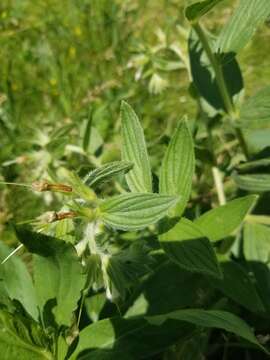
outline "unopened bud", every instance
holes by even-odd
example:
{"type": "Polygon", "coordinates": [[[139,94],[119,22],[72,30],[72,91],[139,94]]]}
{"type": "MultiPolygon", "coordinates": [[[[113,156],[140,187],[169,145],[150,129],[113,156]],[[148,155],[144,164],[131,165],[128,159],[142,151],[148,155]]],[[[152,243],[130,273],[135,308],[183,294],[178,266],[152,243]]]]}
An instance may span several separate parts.
{"type": "Polygon", "coordinates": [[[35,191],[40,192],[49,191],[56,192],[60,192],[69,193],[73,191],[72,187],[68,185],[57,183],[58,184],[53,184],[46,181],[36,181],[32,183],[32,189],[35,191]]]}
{"type": "Polygon", "coordinates": [[[65,219],[73,218],[76,217],[77,214],[75,212],[71,211],[61,212],[50,211],[45,213],[38,218],[38,220],[44,223],[51,223],[65,219]]]}

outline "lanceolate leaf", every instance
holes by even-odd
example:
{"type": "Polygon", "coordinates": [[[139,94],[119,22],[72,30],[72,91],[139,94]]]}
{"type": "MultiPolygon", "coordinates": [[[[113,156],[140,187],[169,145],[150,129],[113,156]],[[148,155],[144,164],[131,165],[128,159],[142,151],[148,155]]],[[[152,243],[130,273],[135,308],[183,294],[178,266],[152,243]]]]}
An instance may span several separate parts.
{"type": "Polygon", "coordinates": [[[240,226],[243,221],[245,217],[251,209],[257,198],[256,194],[248,196],[233,200],[225,205],[219,207],[211,210],[205,213],[197,219],[196,219],[195,223],[200,229],[203,233],[206,236],[213,242],[220,240],[228,236],[240,226]]]}
{"type": "Polygon", "coordinates": [[[126,230],[135,230],[144,228],[156,222],[166,215],[169,209],[177,203],[178,197],[164,195],[145,193],[147,194],[138,193],[136,194],[125,194],[113,197],[103,201],[100,207],[100,216],[104,223],[115,228],[126,230]]]}
{"type": "Polygon", "coordinates": [[[207,304],[213,293],[213,289],[209,284],[209,280],[204,276],[186,271],[182,269],[176,264],[170,261],[166,261],[161,265],[151,275],[144,280],[132,299],[132,303],[124,317],[128,318],[145,315],[149,316],[162,314],[188,307],[196,307],[199,303],[201,307],[207,304]]]}
{"type": "MultiPolygon", "coordinates": [[[[32,280],[30,275],[24,263],[20,259],[20,258],[15,255],[10,258],[5,263],[0,265],[0,279],[7,295],[11,300],[16,300],[20,302],[27,312],[31,315],[33,319],[38,320],[38,311],[36,295],[32,280]]],[[[8,256],[12,250],[8,247],[1,243],[0,244],[0,262],[8,256]]]]}
{"type": "Polygon", "coordinates": [[[237,54],[248,42],[254,34],[257,28],[266,20],[270,13],[270,4],[269,0],[241,0],[238,7],[229,21],[225,26],[220,34],[217,42],[216,47],[217,52],[224,54],[228,53],[232,53],[237,54]]]}
{"type": "Polygon", "coordinates": [[[15,359],[26,360],[53,360],[54,358],[52,354],[49,350],[50,340],[46,339],[40,328],[38,327],[36,323],[32,322],[25,318],[20,317],[18,314],[14,316],[3,310],[0,310],[0,344],[1,360],[11,360],[15,359]]]}
{"type": "Polygon", "coordinates": [[[197,21],[204,15],[207,13],[214,7],[223,0],[205,0],[203,1],[199,1],[187,7],[185,13],[187,19],[192,22],[197,21]]]}
{"type": "Polygon", "coordinates": [[[244,128],[261,128],[270,126],[270,86],[269,86],[259,91],[257,94],[256,94],[248,99],[241,108],[240,117],[240,126],[244,128]]]}
{"type": "Polygon", "coordinates": [[[123,160],[128,161],[133,163],[134,165],[133,169],[126,175],[127,182],[129,187],[132,192],[152,192],[152,178],[149,160],[142,127],[141,126],[138,118],[134,111],[126,102],[122,102],[121,109],[122,140],[122,156],[123,160]]]}
{"type": "Polygon", "coordinates": [[[176,342],[180,338],[186,336],[188,332],[193,329],[191,326],[176,321],[162,326],[151,325],[149,322],[142,318],[132,320],[115,317],[114,318],[106,319],[99,321],[86,327],[80,332],[79,341],[74,353],[71,355],[70,360],[120,360],[135,360],[149,358],[165,349],[176,342]]]}
{"type": "MultiPolygon", "coordinates": [[[[204,102],[202,102],[205,111],[207,111],[212,116],[218,111],[226,109],[216,80],[215,72],[205,51],[194,30],[192,30],[189,37],[188,44],[191,71],[194,84],[204,102]]],[[[234,57],[231,61],[225,62],[219,66],[221,66],[227,89],[231,99],[236,99],[240,96],[243,89],[243,78],[237,61],[234,57]]],[[[212,48],[215,40],[214,35],[207,33],[209,44],[212,48]]]]}
{"type": "Polygon", "coordinates": [[[200,230],[196,225],[187,219],[183,218],[169,231],[160,236],[160,242],[163,248],[171,259],[176,262],[179,266],[188,271],[206,274],[219,278],[221,278],[222,274],[219,267],[216,256],[211,244],[204,234],[200,230]]]}
{"type": "Polygon", "coordinates": [[[270,257],[270,227],[264,225],[258,224],[246,223],[244,227],[244,236],[243,243],[244,253],[246,260],[253,261],[257,261],[263,263],[268,264],[270,257]]]}
{"type": "Polygon", "coordinates": [[[56,303],[52,311],[58,324],[69,326],[71,322],[72,313],[77,307],[77,303],[79,299],[86,280],[83,270],[76,253],[75,249],[71,244],[40,233],[34,233],[23,227],[17,229],[18,239],[26,246],[28,250],[35,254],[34,257],[34,274],[35,286],[37,293],[40,310],[42,312],[47,301],[55,299],[56,303]]]}
{"type": "Polygon", "coordinates": [[[63,173],[69,183],[72,187],[73,191],[73,194],[75,194],[83,199],[88,200],[86,201],[91,201],[95,200],[95,194],[92,189],[89,188],[78,175],[74,172],[69,171],[65,169],[63,169],[63,173]]]}
{"type": "Polygon", "coordinates": [[[251,329],[243,320],[231,313],[224,311],[212,310],[190,309],[185,310],[181,310],[169,313],[169,314],[155,316],[147,318],[150,323],[160,325],[164,323],[165,321],[170,319],[189,322],[196,325],[201,327],[222,329],[235,334],[266,351],[259,343],[251,329]]]}
{"type": "Polygon", "coordinates": [[[112,179],[112,178],[117,176],[123,173],[123,174],[126,173],[132,169],[133,165],[131,162],[123,161],[116,161],[104,165],[92,171],[84,177],[84,183],[91,187],[95,187],[102,183],[112,179]]]}
{"type": "Polygon", "coordinates": [[[180,196],[180,200],[175,209],[171,213],[178,216],[182,214],[188,201],[190,195],[194,170],[194,151],[193,140],[186,123],[183,119],[178,125],[165,154],[162,164],[160,178],[160,194],[175,195],[180,196]]]}
{"type": "Polygon", "coordinates": [[[120,353],[121,360],[134,360],[147,358],[163,350],[185,336],[191,333],[195,326],[210,328],[218,328],[229,332],[241,337],[262,350],[266,351],[259,343],[248,325],[242,320],[236,316],[228,312],[224,311],[191,309],[180,310],[160,315],[147,317],[145,320],[141,318],[132,320],[117,318],[105,319],[88,326],[81,331],[78,344],[70,359],[73,360],[77,359],[84,360],[88,359],[95,360],[118,360],[120,353]],[[194,326],[190,327],[191,323],[194,326]]]}
{"type": "Polygon", "coordinates": [[[259,296],[253,279],[250,278],[247,271],[237,263],[232,261],[227,261],[220,264],[223,271],[224,276],[222,280],[214,279],[209,279],[211,285],[218,289],[227,296],[243,306],[253,312],[264,312],[265,310],[264,306],[259,296]]]}
{"type": "Polygon", "coordinates": [[[263,192],[270,191],[270,175],[268,174],[248,174],[242,175],[235,173],[232,176],[232,177],[236,184],[240,189],[246,190],[252,192],[263,192]]]}

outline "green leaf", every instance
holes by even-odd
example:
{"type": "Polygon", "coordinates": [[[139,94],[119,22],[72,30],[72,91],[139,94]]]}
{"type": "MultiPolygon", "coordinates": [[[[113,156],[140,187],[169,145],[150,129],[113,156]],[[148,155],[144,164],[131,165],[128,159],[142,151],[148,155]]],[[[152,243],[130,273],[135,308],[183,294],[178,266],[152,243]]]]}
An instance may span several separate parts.
{"type": "Polygon", "coordinates": [[[239,170],[242,174],[242,172],[244,173],[249,171],[253,171],[257,169],[260,169],[270,167],[270,157],[266,158],[241,163],[237,166],[237,170],[239,170]]]}
{"type": "Polygon", "coordinates": [[[252,277],[256,282],[256,287],[261,298],[264,304],[265,309],[267,309],[267,313],[269,317],[270,309],[270,305],[269,301],[270,295],[270,276],[269,265],[267,265],[261,262],[255,261],[252,261],[248,262],[249,271],[252,277]]]}
{"type": "Polygon", "coordinates": [[[100,216],[104,223],[117,229],[130,230],[135,230],[144,228],[156,222],[166,215],[169,209],[176,204],[178,198],[171,196],[147,193],[145,194],[139,193],[137,194],[124,194],[107,199],[102,202],[100,206],[100,216]]]}
{"type": "Polygon", "coordinates": [[[265,126],[268,127],[270,126],[270,86],[262,89],[256,94],[245,101],[241,108],[240,113],[240,120],[239,120],[241,128],[261,128],[265,126]]]}
{"type": "Polygon", "coordinates": [[[99,184],[112,179],[112,178],[117,176],[123,173],[123,174],[126,173],[132,169],[133,165],[131,162],[123,161],[116,161],[104,165],[92,171],[84,177],[84,183],[93,188],[97,187],[99,184]]]}
{"type": "Polygon", "coordinates": [[[240,0],[239,6],[237,8],[227,24],[225,25],[220,34],[217,42],[216,47],[217,52],[224,54],[228,53],[232,53],[237,54],[248,42],[252,37],[259,26],[266,20],[270,13],[270,4],[269,0],[240,0]]]}
{"type": "Polygon", "coordinates": [[[149,357],[160,352],[181,339],[189,335],[194,328],[187,324],[192,324],[200,327],[221,329],[235,334],[251,343],[262,350],[267,352],[259,343],[248,325],[243,320],[228,312],[211,310],[190,309],[186,310],[180,310],[161,315],[146,317],[147,320],[141,319],[124,319],[118,318],[104,319],[86,327],[80,333],[79,341],[74,353],[70,357],[71,360],[79,359],[104,360],[115,360],[119,359],[119,353],[122,360],[135,360],[149,357]]]}
{"type": "Polygon", "coordinates": [[[91,202],[92,201],[96,199],[96,196],[93,190],[88,187],[78,175],[74,172],[70,171],[66,169],[61,169],[62,174],[65,178],[68,183],[72,186],[73,192],[74,193],[81,198],[91,202]]]}
{"type": "MultiPolygon", "coordinates": [[[[216,80],[215,72],[203,47],[194,30],[191,30],[188,42],[188,47],[191,71],[193,82],[199,93],[204,110],[212,116],[221,110],[225,110],[225,106],[216,80]]],[[[237,60],[234,58],[221,64],[220,64],[226,86],[231,99],[235,100],[240,97],[244,86],[241,71],[237,60]]],[[[211,33],[207,33],[209,45],[213,50],[215,39],[211,33]]]]}
{"type": "Polygon", "coordinates": [[[159,315],[147,318],[150,323],[160,325],[164,323],[165,321],[170,319],[189,322],[196,325],[201,327],[222,329],[241,337],[246,340],[260,348],[264,351],[267,352],[259,343],[251,329],[243,320],[231,313],[224,311],[212,310],[190,309],[185,310],[181,310],[173,312],[163,315],[159,315]]]}
{"type": "Polygon", "coordinates": [[[211,241],[215,242],[223,239],[228,236],[239,227],[242,223],[245,217],[251,210],[257,198],[257,195],[251,195],[237,199],[231,201],[225,205],[215,208],[205,213],[197,219],[195,220],[195,224],[198,226],[205,236],[207,236],[211,241]]]}
{"type": "Polygon", "coordinates": [[[99,320],[100,314],[105,304],[107,299],[105,293],[97,293],[99,294],[95,294],[85,300],[85,307],[88,315],[92,322],[96,322],[99,320]]]}
{"type": "Polygon", "coordinates": [[[243,129],[243,131],[249,150],[250,153],[256,154],[263,150],[269,146],[270,130],[270,128],[267,127],[255,129],[254,127],[250,129],[243,129]]]}
{"type": "Polygon", "coordinates": [[[253,280],[249,276],[247,271],[242,267],[238,264],[232,261],[228,261],[220,263],[223,273],[223,279],[219,280],[215,279],[209,279],[210,283],[216,288],[218,289],[227,296],[248,309],[253,312],[264,312],[265,310],[264,306],[259,296],[253,280]]]}
{"type": "Polygon", "coordinates": [[[185,11],[185,15],[187,19],[191,22],[193,22],[197,21],[203,16],[206,14],[219,3],[224,0],[203,0],[205,1],[200,1],[193,4],[187,7],[185,11]]]}
{"type": "Polygon", "coordinates": [[[246,190],[252,192],[263,192],[270,191],[270,175],[268,174],[247,174],[243,175],[237,174],[236,172],[232,174],[232,177],[237,186],[241,189],[246,190]]]}
{"type": "MultiPolygon", "coordinates": [[[[38,311],[36,295],[32,280],[30,275],[25,265],[20,258],[15,255],[10,258],[3,264],[0,265],[0,279],[2,282],[5,292],[12,301],[14,299],[19,301],[23,306],[27,312],[31,315],[34,320],[37,320],[39,315],[38,311]]],[[[4,259],[11,253],[12,249],[11,249],[0,242],[0,263],[4,259]]]]}
{"type": "Polygon", "coordinates": [[[52,309],[56,322],[60,325],[64,325],[69,326],[71,323],[72,313],[77,307],[77,303],[81,295],[81,291],[85,285],[86,279],[82,266],[77,256],[75,249],[71,244],[40,233],[34,233],[24,227],[18,227],[17,232],[18,238],[27,248],[30,252],[34,253],[34,278],[40,311],[44,310],[44,307],[49,300],[56,299],[56,306],[52,309]]]}
{"type": "Polygon", "coordinates": [[[99,321],[84,328],[80,333],[78,344],[73,354],[71,355],[70,360],[120,360],[136,360],[146,358],[151,358],[152,355],[157,354],[164,350],[169,346],[173,344],[181,338],[187,335],[190,330],[190,325],[184,324],[177,321],[168,323],[163,326],[152,325],[144,319],[125,319],[118,317],[107,319],[99,321]]]}
{"type": "Polygon", "coordinates": [[[88,118],[86,121],[85,128],[83,136],[82,146],[84,151],[87,152],[89,148],[91,137],[92,122],[93,118],[92,114],[89,111],[88,118]]]}
{"type": "Polygon", "coordinates": [[[25,318],[20,317],[19,315],[13,316],[4,310],[0,310],[0,344],[1,360],[12,360],[16,359],[25,360],[53,360],[54,358],[48,348],[50,344],[49,339],[46,339],[41,330],[36,323],[32,322],[25,318]]]}
{"type": "Polygon", "coordinates": [[[103,269],[103,274],[106,273],[105,278],[109,279],[106,281],[107,289],[107,297],[112,300],[114,300],[120,297],[124,298],[129,287],[137,280],[143,275],[149,271],[149,265],[151,262],[151,257],[149,256],[145,247],[141,242],[137,243],[135,242],[126,249],[122,249],[122,251],[116,254],[104,256],[102,257],[103,269]]]}
{"type": "Polygon", "coordinates": [[[123,101],[121,105],[121,113],[122,135],[122,156],[123,160],[128,161],[133,163],[134,165],[133,169],[126,175],[126,179],[129,187],[132,192],[152,192],[152,178],[149,159],[145,142],[143,130],[141,126],[137,116],[134,111],[127,103],[123,101]]]}
{"type": "Polygon", "coordinates": [[[190,271],[209,275],[214,277],[221,278],[222,276],[213,247],[209,241],[196,225],[189,220],[184,218],[182,218],[173,228],[166,233],[160,236],[160,241],[161,245],[169,257],[177,264],[184,269],[190,271]]]}
{"type": "Polygon", "coordinates": [[[178,216],[182,215],[188,201],[190,195],[195,165],[193,140],[185,121],[180,121],[172,138],[164,157],[161,168],[160,181],[159,189],[161,194],[174,195],[180,196],[180,200],[176,207],[171,213],[178,216]]]}
{"type": "Polygon", "coordinates": [[[250,261],[256,261],[261,262],[266,264],[269,263],[270,257],[270,228],[267,226],[259,224],[246,223],[244,227],[244,241],[243,245],[245,258],[250,261]]]}
{"type": "Polygon", "coordinates": [[[176,263],[166,261],[150,276],[142,282],[132,299],[132,303],[129,307],[125,315],[126,318],[146,315],[150,316],[155,315],[162,314],[188,307],[204,306],[208,301],[213,292],[212,288],[209,287],[209,281],[203,276],[182,270],[176,263]]]}

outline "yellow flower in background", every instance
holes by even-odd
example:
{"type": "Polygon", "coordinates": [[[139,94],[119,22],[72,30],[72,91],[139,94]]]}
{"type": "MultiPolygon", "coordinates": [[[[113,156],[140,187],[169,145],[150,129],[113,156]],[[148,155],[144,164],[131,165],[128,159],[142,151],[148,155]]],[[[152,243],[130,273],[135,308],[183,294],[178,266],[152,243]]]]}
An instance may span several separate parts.
{"type": "Polygon", "coordinates": [[[76,56],[76,48],[72,46],[69,48],[69,49],[68,53],[70,58],[75,58],[76,56]]]}
{"type": "Polygon", "coordinates": [[[82,35],[82,30],[80,26],[76,26],[74,29],[74,33],[77,37],[81,37],[82,35]]]}
{"type": "Polygon", "coordinates": [[[57,85],[57,79],[53,78],[52,77],[49,81],[50,85],[54,87],[55,86],[57,85]]]}
{"type": "Polygon", "coordinates": [[[1,14],[1,18],[3,19],[7,18],[7,12],[5,11],[4,10],[1,14]]]}
{"type": "Polygon", "coordinates": [[[14,92],[18,91],[19,87],[18,84],[14,83],[13,84],[12,82],[11,87],[14,92]]]}

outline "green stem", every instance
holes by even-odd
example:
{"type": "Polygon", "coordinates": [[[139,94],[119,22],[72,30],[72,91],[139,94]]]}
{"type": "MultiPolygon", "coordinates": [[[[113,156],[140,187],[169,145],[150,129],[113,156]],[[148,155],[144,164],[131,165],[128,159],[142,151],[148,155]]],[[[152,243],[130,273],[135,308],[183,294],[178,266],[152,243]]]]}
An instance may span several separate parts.
{"type": "MultiPolygon", "coordinates": [[[[218,59],[212,50],[207,37],[203,29],[198,22],[193,24],[192,23],[193,28],[202,44],[208,58],[214,70],[218,87],[219,88],[220,94],[223,100],[226,111],[230,118],[232,122],[235,122],[239,117],[228,91],[223,72],[222,67],[218,59]]],[[[248,150],[242,131],[238,127],[235,130],[240,145],[247,159],[249,158],[248,150]]]]}

